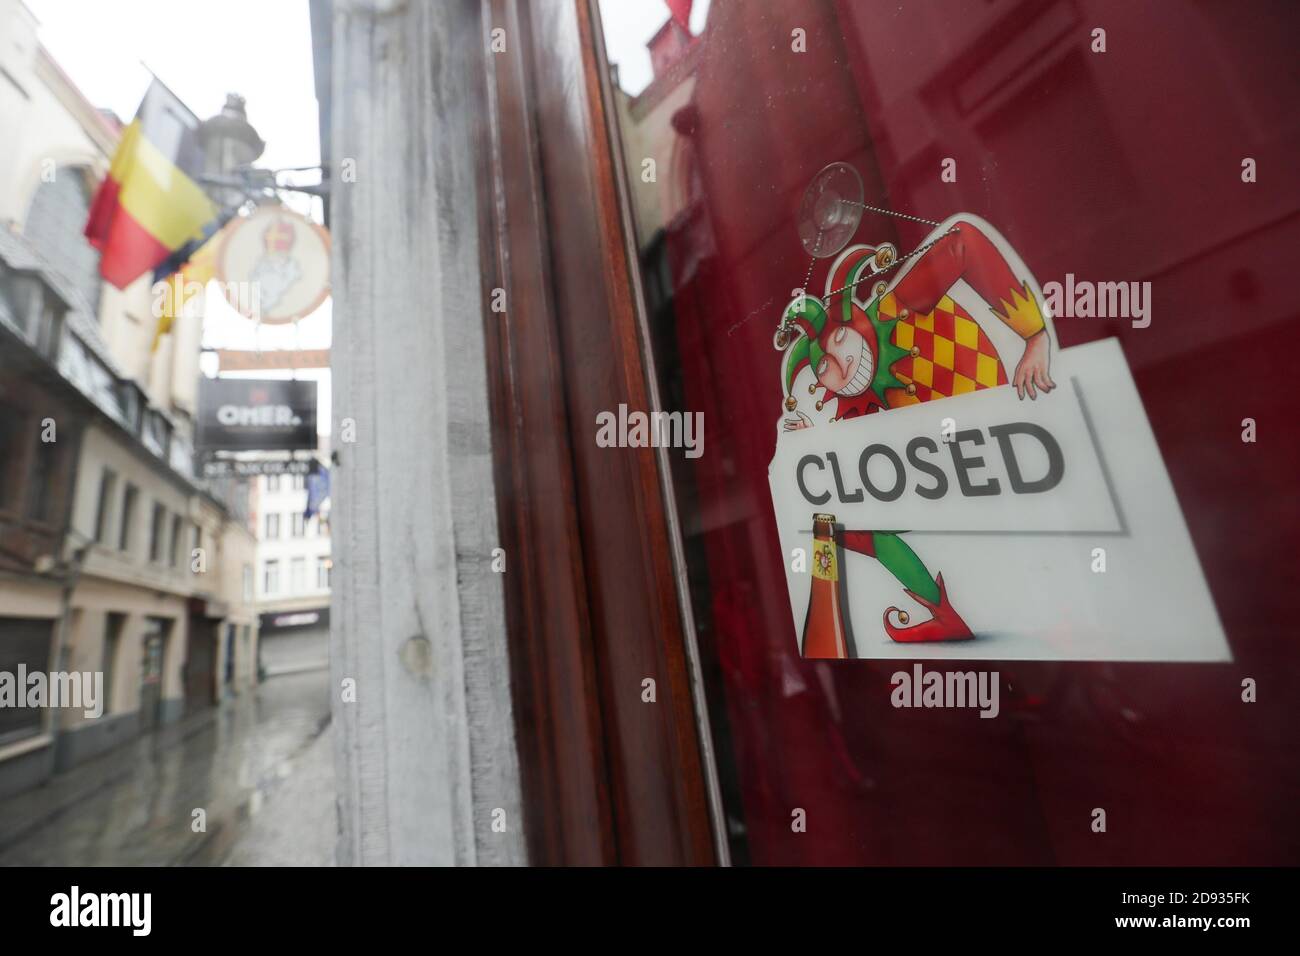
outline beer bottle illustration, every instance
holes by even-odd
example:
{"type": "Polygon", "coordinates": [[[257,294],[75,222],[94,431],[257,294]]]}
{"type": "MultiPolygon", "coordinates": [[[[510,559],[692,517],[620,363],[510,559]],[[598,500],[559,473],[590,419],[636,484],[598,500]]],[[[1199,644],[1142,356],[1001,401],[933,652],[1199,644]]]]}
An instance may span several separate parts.
{"type": "Polygon", "coordinates": [[[850,656],[844,613],[841,601],[839,563],[835,529],[835,515],[817,512],[813,517],[813,538],[811,591],[802,639],[803,658],[844,659],[850,656]]]}

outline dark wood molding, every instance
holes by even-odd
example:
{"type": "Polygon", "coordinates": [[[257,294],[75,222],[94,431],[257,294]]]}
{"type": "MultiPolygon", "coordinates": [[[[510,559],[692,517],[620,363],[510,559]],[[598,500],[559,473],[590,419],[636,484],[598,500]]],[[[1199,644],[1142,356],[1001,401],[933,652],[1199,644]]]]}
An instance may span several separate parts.
{"type": "Polygon", "coordinates": [[[658,457],[654,449],[600,448],[595,442],[597,412],[651,408],[609,132],[601,88],[592,11],[585,0],[552,0],[526,5],[504,0],[484,0],[485,44],[493,26],[506,28],[507,52],[488,55],[481,173],[485,302],[497,287],[506,290],[506,313],[485,313],[499,518],[509,564],[505,579],[519,741],[532,856],[538,863],[704,864],[715,860],[658,457]],[[642,701],[644,678],[656,681],[657,702],[642,701]]]}
{"type": "Polygon", "coordinates": [[[511,0],[484,0],[485,50],[493,27],[507,30],[507,52],[487,55],[485,76],[487,113],[480,142],[480,197],[486,339],[499,526],[507,561],[505,586],[517,732],[531,860],[540,864],[599,864],[617,862],[609,803],[606,757],[592,644],[585,574],[576,510],[572,454],[553,299],[534,109],[520,11],[511,0]],[[505,313],[490,311],[497,289],[505,290],[505,313]]]}

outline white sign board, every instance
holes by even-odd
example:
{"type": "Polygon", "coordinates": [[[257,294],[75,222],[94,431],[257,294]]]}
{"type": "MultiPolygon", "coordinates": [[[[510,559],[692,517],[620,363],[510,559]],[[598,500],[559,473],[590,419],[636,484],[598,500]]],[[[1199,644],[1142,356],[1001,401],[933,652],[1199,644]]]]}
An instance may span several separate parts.
{"type": "Polygon", "coordinates": [[[330,245],[328,231],[291,210],[280,206],[268,205],[257,208],[252,214],[235,219],[226,229],[215,259],[215,274],[230,305],[252,320],[269,324],[280,324],[296,321],[314,312],[330,293],[330,245]]]}
{"type": "Polygon", "coordinates": [[[1228,661],[1230,651],[1173,490],[1119,343],[1111,339],[1061,351],[1052,370],[1059,387],[1034,401],[1020,401],[1010,385],[780,434],[769,474],[797,642],[809,617],[814,514],[835,515],[835,580],[852,656],[863,658],[1112,661],[1228,661]],[[942,583],[973,638],[920,644],[892,641],[884,625],[887,608],[922,619],[931,614],[877,560],[844,544],[847,531],[893,531],[942,583]]]}

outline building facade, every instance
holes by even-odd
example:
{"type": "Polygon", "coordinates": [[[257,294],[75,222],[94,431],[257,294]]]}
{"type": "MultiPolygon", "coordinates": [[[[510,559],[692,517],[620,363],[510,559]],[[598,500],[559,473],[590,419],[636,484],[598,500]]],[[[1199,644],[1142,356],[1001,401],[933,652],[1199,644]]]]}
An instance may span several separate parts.
{"type": "Polygon", "coordinates": [[[307,476],[299,474],[259,476],[253,480],[253,518],[257,534],[257,560],[256,593],[260,619],[261,665],[266,676],[327,667],[330,590],[333,566],[328,510],[307,517],[307,476]]]}
{"type": "Polygon", "coordinates": [[[196,480],[192,436],[198,381],[199,320],[187,317],[153,350],[152,279],[145,275],[123,291],[104,284],[98,276],[98,255],[82,236],[91,196],[108,167],[122,124],[91,105],[36,39],[36,20],[19,0],[1,0],[0,24],[7,41],[0,53],[0,122],[11,142],[0,161],[0,334],[1,466],[5,475],[0,507],[0,670],[69,671],[103,674],[103,713],[89,718],[78,708],[0,711],[0,792],[14,792],[68,766],[255,683],[257,627],[253,586],[254,548],[246,485],[196,480]]]}

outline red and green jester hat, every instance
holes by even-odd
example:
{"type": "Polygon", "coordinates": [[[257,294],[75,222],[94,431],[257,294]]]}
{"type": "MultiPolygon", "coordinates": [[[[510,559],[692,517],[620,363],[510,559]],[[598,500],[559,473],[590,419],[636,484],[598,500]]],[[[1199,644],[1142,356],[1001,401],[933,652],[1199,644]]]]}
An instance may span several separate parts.
{"type": "Polygon", "coordinates": [[[797,403],[793,393],[794,379],[802,368],[810,365],[820,379],[833,338],[848,328],[861,336],[866,346],[853,377],[835,392],[829,391],[817,404],[818,409],[833,398],[838,400],[836,421],[889,408],[885,390],[907,387],[892,371],[895,364],[912,353],[894,344],[893,333],[899,317],[880,317],[880,296],[872,295],[866,305],[860,305],[854,292],[859,284],[869,287],[869,277],[882,264],[890,261],[889,247],[858,246],[841,258],[829,279],[832,283],[840,279],[845,287],[826,297],[830,309],[817,297],[805,295],[793,301],[786,311],[784,330],[801,332],[786,351],[783,372],[787,410],[793,411],[797,403]]]}

